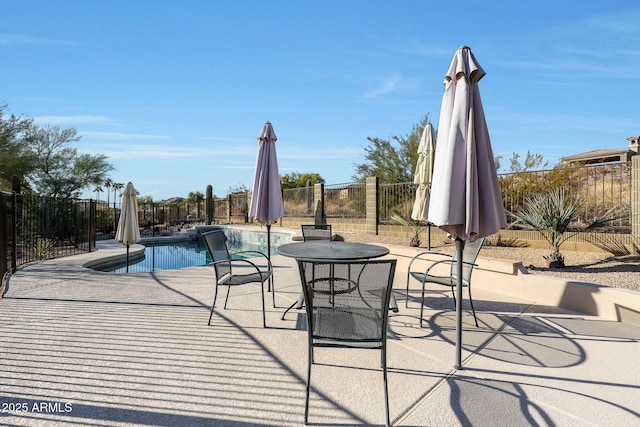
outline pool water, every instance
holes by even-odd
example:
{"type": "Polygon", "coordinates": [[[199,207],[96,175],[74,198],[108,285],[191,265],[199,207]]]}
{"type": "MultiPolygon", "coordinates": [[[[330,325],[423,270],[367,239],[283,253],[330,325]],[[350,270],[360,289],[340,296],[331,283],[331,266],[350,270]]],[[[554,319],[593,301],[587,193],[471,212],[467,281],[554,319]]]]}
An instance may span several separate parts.
{"type": "MultiPolygon", "coordinates": [[[[164,270],[171,270],[194,266],[203,266],[212,262],[211,258],[202,239],[197,241],[174,242],[165,244],[149,245],[145,245],[144,257],[138,256],[130,259],[129,268],[129,273],[142,272],[150,272],[164,270]]],[[[227,245],[230,253],[240,251],[259,251],[266,254],[267,250],[266,246],[256,245],[240,242],[235,242],[227,241],[227,245]]],[[[105,272],[122,273],[126,273],[126,260],[116,264],[112,264],[95,269],[105,272]]],[[[276,249],[272,244],[271,249],[271,255],[277,254],[276,249]]]]}

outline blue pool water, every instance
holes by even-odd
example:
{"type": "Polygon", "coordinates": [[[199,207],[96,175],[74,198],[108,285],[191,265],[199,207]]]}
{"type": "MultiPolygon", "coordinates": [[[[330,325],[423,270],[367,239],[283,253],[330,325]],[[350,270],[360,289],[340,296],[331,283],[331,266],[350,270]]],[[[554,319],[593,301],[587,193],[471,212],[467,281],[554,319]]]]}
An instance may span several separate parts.
{"type": "MultiPolygon", "coordinates": [[[[203,266],[212,262],[207,250],[202,240],[194,241],[174,242],[163,244],[145,245],[144,257],[134,257],[130,259],[129,269],[129,273],[142,272],[150,272],[164,270],[169,270],[195,266],[203,266]]],[[[256,245],[245,243],[227,241],[229,252],[244,251],[259,251],[266,254],[267,250],[266,246],[256,245]]],[[[126,273],[126,264],[123,260],[121,263],[107,265],[96,269],[106,272],[121,273],[126,273]]],[[[275,248],[272,244],[271,251],[272,255],[276,254],[275,248]]]]}

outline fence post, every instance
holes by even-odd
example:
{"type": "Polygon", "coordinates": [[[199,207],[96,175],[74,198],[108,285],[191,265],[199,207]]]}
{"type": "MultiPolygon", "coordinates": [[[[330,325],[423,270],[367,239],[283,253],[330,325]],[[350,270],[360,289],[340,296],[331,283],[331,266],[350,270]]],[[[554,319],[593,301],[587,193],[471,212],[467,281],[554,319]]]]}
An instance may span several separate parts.
{"type": "Polygon", "coordinates": [[[378,208],[378,178],[374,176],[366,178],[366,188],[365,192],[366,202],[366,221],[365,219],[366,231],[369,234],[378,234],[378,219],[379,215],[378,208]]]}
{"type": "Polygon", "coordinates": [[[326,216],[324,207],[325,205],[324,188],[324,184],[320,183],[316,183],[314,186],[314,220],[315,224],[326,224],[326,216]]]}
{"type": "Polygon", "coordinates": [[[228,194],[226,198],[226,203],[227,219],[227,223],[231,224],[231,217],[232,213],[231,211],[232,207],[231,194],[228,194]]]}
{"type": "Polygon", "coordinates": [[[640,155],[632,156],[632,190],[631,201],[632,235],[636,238],[640,237],[640,155]]]}
{"type": "Polygon", "coordinates": [[[97,226],[96,228],[97,220],[97,202],[92,199],[89,199],[89,211],[88,234],[88,253],[95,249],[96,244],[96,240],[97,226]]]}

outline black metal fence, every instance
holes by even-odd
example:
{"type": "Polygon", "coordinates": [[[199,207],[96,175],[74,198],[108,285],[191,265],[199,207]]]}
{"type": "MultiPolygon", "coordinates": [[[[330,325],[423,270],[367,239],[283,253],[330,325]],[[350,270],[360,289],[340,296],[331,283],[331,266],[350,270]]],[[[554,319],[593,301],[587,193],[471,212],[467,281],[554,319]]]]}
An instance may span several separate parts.
{"type": "Polygon", "coordinates": [[[0,277],[4,277],[7,272],[13,272],[19,266],[37,261],[91,251],[95,248],[95,202],[91,200],[60,199],[0,192],[0,277]]]}

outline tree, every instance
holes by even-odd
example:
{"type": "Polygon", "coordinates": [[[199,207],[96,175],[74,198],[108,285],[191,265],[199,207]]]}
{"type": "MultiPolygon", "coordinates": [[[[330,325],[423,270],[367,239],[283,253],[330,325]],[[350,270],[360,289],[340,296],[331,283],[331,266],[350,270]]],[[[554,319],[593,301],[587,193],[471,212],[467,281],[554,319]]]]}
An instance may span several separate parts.
{"type": "Polygon", "coordinates": [[[70,143],[80,141],[76,128],[62,129],[56,126],[47,125],[42,127],[33,125],[29,130],[27,140],[31,151],[35,157],[35,168],[26,175],[26,179],[29,185],[36,193],[53,197],[69,198],[78,196],[83,189],[100,184],[104,179],[105,174],[113,169],[113,166],[106,161],[106,156],[98,155],[80,154],[75,148],[67,147],[70,143]]]}
{"type": "Polygon", "coordinates": [[[125,184],[123,183],[113,183],[112,186],[114,194],[114,206],[116,202],[116,194],[117,192],[121,193],[119,194],[120,198],[122,195],[122,191],[121,191],[125,186],[125,184]]]}
{"type": "Polygon", "coordinates": [[[237,184],[234,186],[230,186],[228,190],[228,194],[246,193],[247,192],[249,191],[247,187],[243,184],[237,184]]]}
{"type": "Polygon", "coordinates": [[[302,174],[300,173],[294,172],[290,174],[285,174],[280,176],[280,181],[282,189],[288,189],[306,187],[308,182],[312,185],[319,183],[325,183],[325,181],[319,174],[311,173],[306,173],[302,174]]]}
{"type": "Polygon", "coordinates": [[[528,151],[523,165],[520,161],[520,154],[513,152],[513,155],[510,161],[510,171],[514,173],[531,171],[534,170],[538,170],[546,168],[548,165],[548,161],[543,160],[543,155],[528,151]]]}
{"type": "Polygon", "coordinates": [[[189,192],[186,202],[188,204],[195,204],[203,202],[205,198],[203,193],[198,191],[194,192],[189,192]]]}
{"type": "Polygon", "coordinates": [[[393,183],[408,182],[413,180],[415,167],[417,160],[417,152],[422,133],[426,124],[430,122],[427,114],[418,123],[413,126],[411,133],[404,137],[396,136],[392,136],[390,140],[368,137],[367,139],[371,144],[365,148],[365,156],[366,162],[361,164],[355,164],[356,173],[352,178],[359,182],[364,181],[368,177],[374,176],[378,177],[381,183],[393,183]]]}
{"type": "Polygon", "coordinates": [[[563,188],[559,188],[547,193],[540,193],[530,198],[526,203],[524,209],[516,213],[511,213],[517,223],[522,224],[526,228],[538,231],[548,242],[552,251],[545,259],[550,267],[565,267],[564,257],[560,251],[560,247],[565,241],[578,232],[591,230],[605,226],[615,219],[611,210],[603,215],[593,219],[591,223],[581,226],[577,222],[578,213],[582,202],[580,198],[570,201],[563,188]]]}
{"type": "Polygon", "coordinates": [[[99,202],[99,194],[104,191],[102,187],[100,185],[96,185],[93,191],[96,192],[96,201],[99,202]]]}
{"type": "Polygon", "coordinates": [[[4,115],[7,106],[3,104],[0,108],[0,190],[12,190],[20,192],[21,187],[26,184],[24,178],[34,167],[34,157],[27,142],[27,136],[29,131],[33,125],[33,120],[29,118],[19,117],[12,115],[7,118],[4,115]]]}
{"type": "Polygon", "coordinates": [[[108,178],[104,180],[103,184],[107,190],[106,189],[107,197],[107,206],[109,206],[110,200],[110,190],[113,184],[113,182],[111,178],[108,178]]]}

